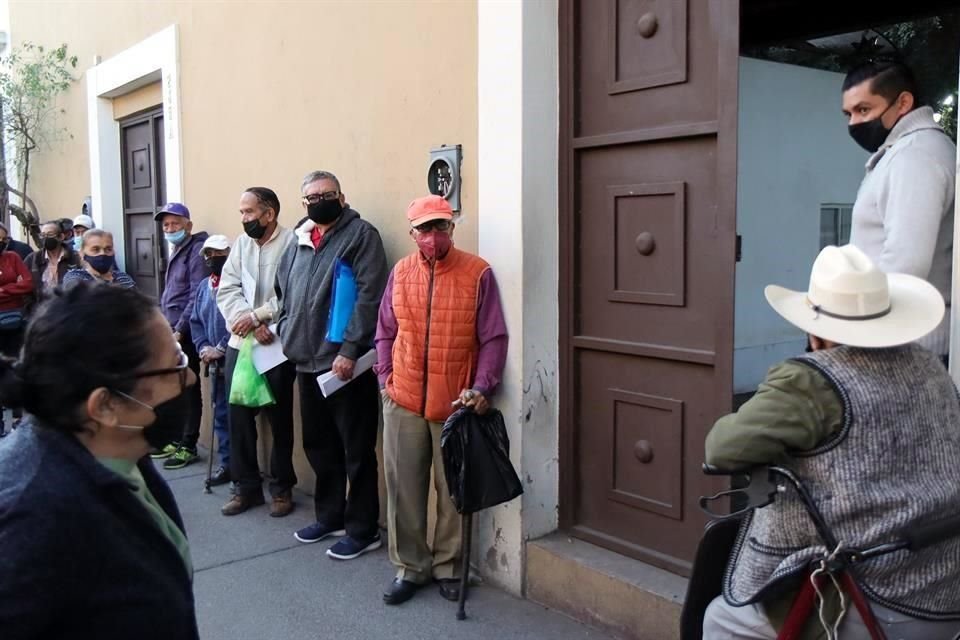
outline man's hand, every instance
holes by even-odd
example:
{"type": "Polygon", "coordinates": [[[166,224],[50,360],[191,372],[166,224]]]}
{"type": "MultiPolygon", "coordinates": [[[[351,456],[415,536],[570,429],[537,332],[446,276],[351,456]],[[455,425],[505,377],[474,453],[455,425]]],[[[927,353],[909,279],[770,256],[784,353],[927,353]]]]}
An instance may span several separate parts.
{"type": "Polygon", "coordinates": [[[483,394],[475,390],[469,389],[464,389],[461,393],[458,399],[453,402],[453,408],[463,407],[472,408],[478,415],[482,415],[486,414],[490,407],[489,403],[483,394]]]}
{"type": "Polygon", "coordinates": [[[256,328],[256,324],[253,319],[252,314],[248,313],[245,313],[235,322],[231,328],[231,332],[242,337],[245,337],[256,328]]]}
{"type": "Polygon", "coordinates": [[[198,354],[201,361],[208,364],[224,357],[223,353],[217,349],[211,346],[205,346],[198,354]]]}
{"type": "Polygon", "coordinates": [[[338,355],[334,361],[331,369],[338,378],[344,381],[350,381],[353,377],[355,364],[355,360],[352,360],[343,356],[338,355]]]}
{"type": "Polygon", "coordinates": [[[262,324],[254,329],[254,336],[258,343],[262,345],[269,345],[274,341],[275,337],[266,324],[262,324]]]}

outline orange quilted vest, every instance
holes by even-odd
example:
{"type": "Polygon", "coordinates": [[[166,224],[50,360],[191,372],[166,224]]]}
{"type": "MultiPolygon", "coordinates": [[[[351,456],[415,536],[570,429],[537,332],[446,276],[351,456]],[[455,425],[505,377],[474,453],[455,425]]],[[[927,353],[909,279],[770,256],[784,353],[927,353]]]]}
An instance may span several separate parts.
{"type": "Polygon", "coordinates": [[[432,267],[417,252],[401,260],[394,269],[392,301],[399,329],[393,347],[393,370],[386,383],[387,393],[398,405],[431,421],[443,422],[453,411],[451,404],[463,390],[472,387],[478,351],[476,323],[480,278],[490,266],[483,259],[452,247],[447,256],[432,267]]]}

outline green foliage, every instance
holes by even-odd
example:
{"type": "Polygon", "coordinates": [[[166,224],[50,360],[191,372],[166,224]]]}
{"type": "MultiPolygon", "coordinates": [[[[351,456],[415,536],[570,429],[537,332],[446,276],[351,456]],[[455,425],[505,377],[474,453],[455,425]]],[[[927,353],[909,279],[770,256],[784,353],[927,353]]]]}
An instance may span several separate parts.
{"type": "Polygon", "coordinates": [[[14,152],[12,160],[17,170],[20,186],[19,194],[23,202],[23,207],[10,207],[25,226],[32,229],[36,224],[38,215],[27,194],[31,154],[46,148],[70,135],[65,127],[60,126],[59,119],[66,112],[58,105],[58,98],[75,80],[71,72],[77,67],[77,57],[69,55],[67,45],[63,44],[53,49],[25,41],[0,60],[0,96],[2,100],[3,142],[12,144],[14,152]]]}
{"type": "Polygon", "coordinates": [[[744,55],[786,63],[838,72],[844,72],[868,59],[878,57],[895,57],[904,61],[913,71],[919,87],[920,101],[933,107],[934,111],[940,113],[941,125],[955,140],[957,135],[956,97],[958,80],[958,61],[960,57],[960,11],[954,10],[933,17],[890,25],[865,25],[858,42],[836,46],[820,42],[815,46],[809,42],[788,42],[773,46],[749,47],[744,50],[744,55]],[[943,104],[947,96],[953,96],[954,104],[943,104]]]}
{"type": "Polygon", "coordinates": [[[939,117],[939,124],[944,128],[945,132],[955,140],[957,139],[957,93],[952,93],[946,98],[938,102],[935,108],[939,117]]]}
{"type": "Polygon", "coordinates": [[[69,88],[75,80],[70,71],[77,66],[77,56],[68,56],[66,43],[52,50],[29,42],[25,42],[5,57],[0,64],[0,94],[3,100],[4,112],[4,128],[8,138],[18,146],[18,168],[23,161],[22,155],[43,147],[67,134],[66,129],[57,127],[57,119],[65,111],[56,104],[58,96],[69,88]]]}

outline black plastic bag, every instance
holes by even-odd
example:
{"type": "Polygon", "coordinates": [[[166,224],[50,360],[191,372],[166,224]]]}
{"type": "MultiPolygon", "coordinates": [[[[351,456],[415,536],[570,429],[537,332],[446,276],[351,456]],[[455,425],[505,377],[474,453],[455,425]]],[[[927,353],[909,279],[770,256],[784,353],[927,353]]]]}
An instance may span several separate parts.
{"type": "Polygon", "coordinates": [[[492,408],[483,416],[476,414],[472,409],[461,408],[446,420],[441,433],[441,448],[447,485],[457,510],[460,514],[473,513],[509,501],[523,493],[522,484],[509,458],[509,440],[501,412],[492,408]]]}

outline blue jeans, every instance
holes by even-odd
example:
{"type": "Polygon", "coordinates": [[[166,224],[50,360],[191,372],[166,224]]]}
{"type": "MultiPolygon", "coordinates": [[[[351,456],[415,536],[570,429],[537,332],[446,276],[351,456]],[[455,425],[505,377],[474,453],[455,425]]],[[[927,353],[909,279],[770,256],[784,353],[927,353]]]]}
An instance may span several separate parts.
{"type": "Polygon", "coordinates": [[[217,442],[217,452],[219,456],[221,465],[229,469],[230,446],[229,441],[229,405],[227,400],[225,379],[222,374],[214,376],[211,370],[211,390],[213,398],[213,407],[214,411],[213,428],[217,442]]]}

